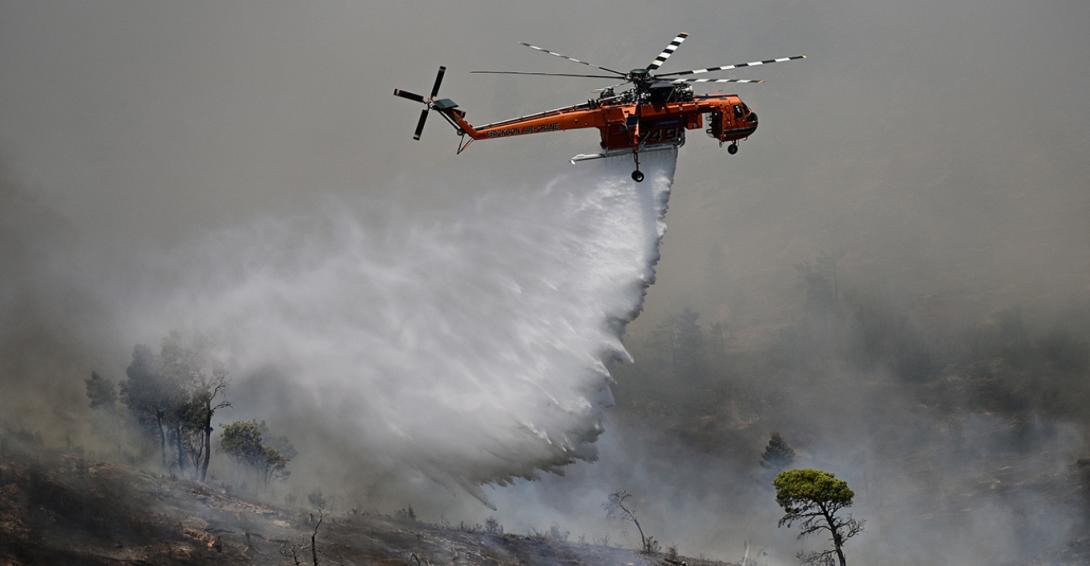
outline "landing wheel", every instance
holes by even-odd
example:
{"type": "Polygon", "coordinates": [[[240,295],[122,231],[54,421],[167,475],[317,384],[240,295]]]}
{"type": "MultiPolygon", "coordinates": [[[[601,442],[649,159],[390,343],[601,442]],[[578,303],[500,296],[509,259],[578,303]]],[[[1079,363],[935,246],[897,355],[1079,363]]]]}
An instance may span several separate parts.
{"type": "Polygon", "coordinates": [[[729,154],[733,155],[737,153],[739,148],[737,144],[736,143],[732,143],[728,146],[727,150],[729,154]]]}
{"type": "Polygon", "coordinates": [[[632,179],[636,182],[640,182],[644,179],[644,175],[641,171],[637,170],[634,170],[631,175],[632,179]]]}

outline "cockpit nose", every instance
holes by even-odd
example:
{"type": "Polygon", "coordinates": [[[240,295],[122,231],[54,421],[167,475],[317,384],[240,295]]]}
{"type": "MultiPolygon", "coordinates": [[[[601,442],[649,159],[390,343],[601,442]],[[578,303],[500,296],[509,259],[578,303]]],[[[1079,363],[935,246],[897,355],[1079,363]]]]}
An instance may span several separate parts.
{"type": "Polygon", "coordinates": [[[754,126],[756,126],[758,122],[758,115],[754,112],[743,102],[739,105],[735,107],[736,111],[736,117],[741,118],[744,116],[745,121],[754,126]],[[738,115],[738,110],[740,110],[742,115],[738,115]]]}

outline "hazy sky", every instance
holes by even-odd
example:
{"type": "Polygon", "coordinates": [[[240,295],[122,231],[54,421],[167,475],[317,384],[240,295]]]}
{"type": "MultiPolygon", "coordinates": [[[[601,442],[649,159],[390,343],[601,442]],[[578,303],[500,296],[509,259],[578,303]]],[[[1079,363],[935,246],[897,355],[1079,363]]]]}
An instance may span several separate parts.
{"type": "Polygon", "coordinates": [[[410,140],[418,108],[389,94],[395,87],[424,92],[440,63],[450,68],[441,94],[454,98],[477,123],[582,101],[600,80],[471,76],[471,68],[579,72],[579,66],[525,49],[517,41],[532,42],[607,66],[642,67],[680,30],[691,36],[665,68],[674,70],[803,53],[810,59],[728,75],[768,80],[762,85],[736,88],[761,117],[761,129],[732,157],[695,131],[681,155],[659,283],[651,292],[650,315],[694,303],[729,317],[763,301],[745,289],[774,289],[793,276],[793,266],[823,250],[844,253],[843,267],[860,278],[911,279],[948,291],[983,277],[1004,276],[1005,285],[1044,286],[1043,294],[1086,292],[1085,267],[1090,263],[1088,117],[1083,100],[1090,87],[1086,61],[1090,5],[1080,1],[773,2],[460,3],[252,2],[0,2],[0,153],[18,184],[69,219],[84,239],[107,246],[164,241],[341,193],[384,194],[410,206],[437,205],[492,187],[538,186],[567,165],[566,157],[595,148],[594,131],[479,143],[463,156],[454,156],[455,137],[441,120],[432,119],[421,143],[410,140]]]}

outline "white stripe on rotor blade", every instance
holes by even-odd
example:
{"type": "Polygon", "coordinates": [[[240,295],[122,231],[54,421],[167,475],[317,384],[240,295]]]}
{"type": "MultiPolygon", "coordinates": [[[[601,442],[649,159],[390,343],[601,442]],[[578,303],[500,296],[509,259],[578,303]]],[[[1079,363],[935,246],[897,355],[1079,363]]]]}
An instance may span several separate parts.
{"type": "Polygon", "coordinates": [[[548,54],[566,59],[571,61],[589,66],[594,66],[590,64],[590,63],[567,56],[529,43],[521,42],[522,45],[526,46],[531,48],[548,54]]]}
{"type": "Polygon", "coordinates": [[[676,74],[698,74],[702,73],[724,71],[747,67],[754,67],[779,62],[785,62],[794,60],[805,59],[804,55],[795,56],[766,60],[716,67],[692,70],[687,72],[681,72],[676,74]]]}
{"type": "Polygon", "coordinates": [[[731,83],[754,84],[759,84],[765,82],[762,80],[738,79],[677,79],[672,82],[676,84],[689,83],[731,83]]]}
{"type": "Polygon", "coordinates": [[[649,66],[649,70],[656,70],[672,55],[686,38],[688,34],[682,33],[673,39],[649,66]]]}

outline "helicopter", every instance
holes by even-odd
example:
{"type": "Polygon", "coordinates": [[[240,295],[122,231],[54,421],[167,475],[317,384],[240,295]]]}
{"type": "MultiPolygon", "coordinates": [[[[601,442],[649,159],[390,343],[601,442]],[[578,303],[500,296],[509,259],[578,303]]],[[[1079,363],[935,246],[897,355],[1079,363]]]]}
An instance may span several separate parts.
{"type": "Polygon", "coordinates": [[[738,141],[747,139],[758,128],[758,116],[735,94],[694,94],[692,85],[717,83],[762,84],[762,80],[730,78],[695,78],[691,76],[803,59],[806,55],[800,55],[713,67],[663,73],[657,72],[687,38],[688,33],[679,33],[649,65],[624,72],[597,65],[525,42],[520,43],[531,49],[608,73],[584,74],[486,70],[470,71],[479,74],[527,75],[621,80],[618,84],[597,89],[599,96],[583,103],[476,126],[466,121],[466,112],[450,99],[436,97],[447,69],[441,65],[428,97],[395,88],[394,95],[424,104],[412,139],[419,140],[429,114],[437,111],[455,130],[460,137],[457,151],[460,155],[474,141],[585,128],[598,128],[601,139],[601,153],[574,155],[570,163],[630,154],[636,166],[630,177],[639,183],[645,178],[640,169],[640,153],[673,150],[685,144],[685,131],[705,128],[706,134],[724,144],[731,155],[738,153],[738,141]]]}

